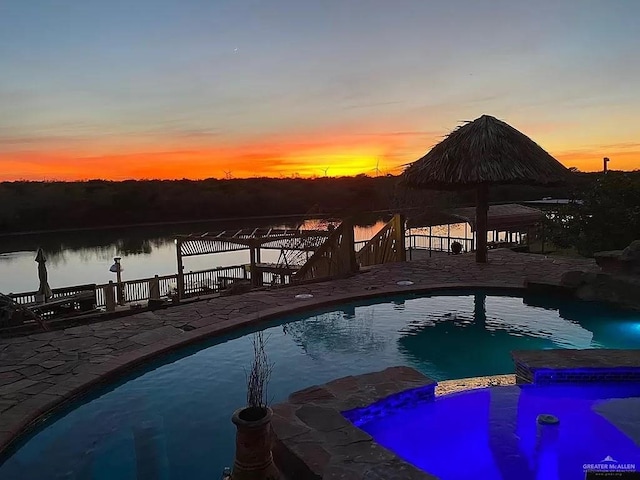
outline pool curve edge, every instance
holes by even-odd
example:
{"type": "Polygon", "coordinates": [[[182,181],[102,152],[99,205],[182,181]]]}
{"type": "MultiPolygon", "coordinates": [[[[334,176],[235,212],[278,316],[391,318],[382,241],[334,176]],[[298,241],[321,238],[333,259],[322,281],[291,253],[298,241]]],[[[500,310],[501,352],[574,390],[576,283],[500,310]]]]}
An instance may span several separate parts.
{"type": "MultiPolygon", "coordinates": [[[[427,287],[417,285],[407,286],[390,285],[386,287],[356,293],[340,294],[301,300],[292,297],[292,305],[274,307],[253,313],[241,315],[231,320],[223,321],[185,332],[178,338],[168,338],[123,354],[101,364],[86,364],[83,371],[47,390],[48,393],[40,393],[12,408],[10,415],[3,415],[3,423],[0,427],[0,466],[10,456],[12,448],[26,435],[30,433],[50,416],[73,401],[77,400],[86,395],[96,388],[111,383],[135,369],[159,357],[230,332],[288,315],[360,300],[367,300],[399,294],[425,294],[450,291],[481,289],[485,291],[521,293],[527,290],[526,285],[506,285],[502,282],[458,282],[431,285],[427,287]]],[[[313,284],[306,286],[308,290],[313,290],[313,284]]],[[[180,309],[180,305],[170,308],[180,309]]]]}

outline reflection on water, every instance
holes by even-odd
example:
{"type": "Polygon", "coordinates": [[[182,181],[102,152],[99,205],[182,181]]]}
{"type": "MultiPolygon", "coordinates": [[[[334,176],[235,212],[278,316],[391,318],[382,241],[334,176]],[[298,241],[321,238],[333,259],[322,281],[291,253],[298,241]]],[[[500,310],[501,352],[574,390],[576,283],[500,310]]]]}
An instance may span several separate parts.
{"type": "MultiPolygon", "coordinates": [[[[42,248],[47,258],[50,286],[54,288],[89,283],[105,283],[116,278],[109,270],[115,256],[123,257],[123,280],[173,274],[177,271],[174,240],[176,236],[196,232],[220,232],[224,230],[236,231],[247,226],[234,221],[143,227],[137,227],[103,230],[90,230],[34,235],[22,235],[0,238],[0,293],[33,291],[38,288],[36,265],[34,261],[36,249],[42,248]]],[[[249,263],[249,252],[241,251],[185,259],[185,271],[191,271],[249,263]]],[[[289,221],[275,220],[265,220],[251,223],[251,227],[326,229],[331,222],[325,219],[293,219],[289,221]]],[[[367,216],[356,220],[355,241],[369,239],[384,226],[385,219],[367,216]]],[[[273,250],[263,252],[262,260],[266,262],[278,262],[279,252],[273,250]]]]}
{"type": "MultiPolygon", "coordinates": [[[[594,341],[594,334],[582,325],[559,316],[557,310],[547,309],[522,309],[523,299],[515,297],[493,297],[478,292],[474,296],[450,297],[450,305],[442,304],[437,308],[432,307],[422,315],[417,315],[400,331],[399,350],[419,364],[433,364],[435,369],[431,374],[438,377],[454,369],[462,374],[466,363],[475,364],[484,370],[499,373],[509,373],[510,369],[505,371],[504,358],[509,357],[512,350],[536,348],[595,348],[604,345],[594,341]],[[476,355],[479,348],[486,353],[480,358],[476,355]],[[451,355],[452,350],[456,352],[455,356],[451,355]]],[[[623,340],[610,338],[616,345],[623,340]]],[[[590,316],[585,311],[581,321],[590,316]]],[[[602,330],[612,329],[610,325],[602,330]]],[[[637,338],[632,342],[637,344],[637,338]]]]}
{"type": "Polygon", "coordinates": [[[389,340],[374,328],[374,310],[370,310],[356,317],[355,309],[327,314],[311,318],[304,322],[295,322],[283,326],[283,332],[291,336],[304,352],[312,358],[317,359],[332,353],[367,353],[383,350],[389,340]],[[351,320],[345,323],[345,319],[351,320]]]}

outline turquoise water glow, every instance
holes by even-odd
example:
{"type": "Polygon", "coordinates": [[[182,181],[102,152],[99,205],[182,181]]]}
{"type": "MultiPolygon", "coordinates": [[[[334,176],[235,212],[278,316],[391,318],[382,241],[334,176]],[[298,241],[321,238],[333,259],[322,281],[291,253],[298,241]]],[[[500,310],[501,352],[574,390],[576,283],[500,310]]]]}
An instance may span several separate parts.
{"type": "MultiPolygon", "coordinates": [[[[281,401],[294,391],[339,377],[373,371],[396,365],[409,365],[437,380],[514,372],[509,352],[516,349],[572,348],[640,348],[640,314],[623,313],[588,304],[558,302],[542,298],[527,298],[468,292],[435,296],[381,298],[374,302],[351,304],[289,318],[263,326],[269,338],[267,348],[275,367],[269,388],[274,402],[281,401]]],[[[28,439],[0,466],[0,478],[14,480],[51,479],[137,480],[148,479],[219,479],[222,468],[232,462],[235,432],[229,416],[245,402],[245,371],[251,360],[251,331],[244,330],[233,336],[224,337],[163,359],[108,389],[102,390],[54,418],[28,439]]]]}

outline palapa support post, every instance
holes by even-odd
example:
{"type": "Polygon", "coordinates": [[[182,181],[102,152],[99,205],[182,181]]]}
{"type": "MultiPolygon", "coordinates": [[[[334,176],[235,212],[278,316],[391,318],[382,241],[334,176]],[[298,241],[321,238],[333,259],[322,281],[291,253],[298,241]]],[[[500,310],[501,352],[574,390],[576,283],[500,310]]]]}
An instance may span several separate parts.
{"type": "Polygon", "coordinates": [[[487,235],[488,213],[488,184],[480,184],[477,188],[476,219],[476,230],[477,234],[476,241],[477,245],[476,252],[476,263],[487,263],[487,235]]]}

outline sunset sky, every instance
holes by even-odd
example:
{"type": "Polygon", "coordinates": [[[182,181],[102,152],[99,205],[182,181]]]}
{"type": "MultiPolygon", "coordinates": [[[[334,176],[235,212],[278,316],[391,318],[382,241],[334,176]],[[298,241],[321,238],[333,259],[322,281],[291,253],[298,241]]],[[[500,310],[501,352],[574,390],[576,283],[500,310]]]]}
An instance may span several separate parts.
{"type": "Polygon", "coordinates": [[[520,129],[566,165],[587,171],[601,169],[603,156],[611,158],[609,169],[640,169],[640,27],[640,0],[107,0],[0,0],[0,180],[47,180],[277,176],[308,176],[399,173],[403,165],[420,157],[460,123],[489,113],[520,129]]]}

